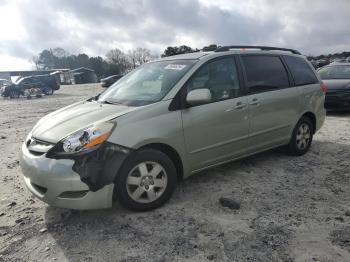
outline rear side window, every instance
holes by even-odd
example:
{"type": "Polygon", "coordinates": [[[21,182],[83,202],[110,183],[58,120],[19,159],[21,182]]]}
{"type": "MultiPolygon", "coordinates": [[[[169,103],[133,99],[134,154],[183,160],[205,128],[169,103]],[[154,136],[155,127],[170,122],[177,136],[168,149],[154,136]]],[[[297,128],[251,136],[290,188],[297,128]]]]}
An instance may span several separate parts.
{"type": "Polygon", "coordinates": [[[308,63],[302,58],[289,56],[284,56],[285,62],[286,60],[287,65],[290,70],[292,74],[294,79],[295,85],[304,85],[318,83],[318,80],[313,71],[310,67],[308,63]]]}
{"type": "Polygon", "coordinates": [[[242,56],[243,65],[245,70],[247,84],[250,92],[253,93],[268,91],[289,87],[289,83],[288,76],[287,72],[281,60],[278,56],[252,55],[248,55],[246,56],[242,56]]]}

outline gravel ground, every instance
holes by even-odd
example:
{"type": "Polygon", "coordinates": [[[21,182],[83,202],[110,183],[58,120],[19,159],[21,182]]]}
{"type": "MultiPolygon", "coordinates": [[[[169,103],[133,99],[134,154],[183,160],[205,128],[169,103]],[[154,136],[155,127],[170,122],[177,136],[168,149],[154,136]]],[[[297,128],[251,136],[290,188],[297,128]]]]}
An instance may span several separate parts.
{"type": "Polygon", "coordinates": [[[336,114],[327,116],[325,124],[315,138],[310,152],[301,157],[288,156],[283,150],[274,150],[202,172],[180,183],[174,195],[166,205],[154,211],[142,213],[135,213],[122,208],[116,203],[112,209],[91,211],[74,211],[50,207],[31,196],[25,188],[18,162],[18,153],[23,140],[37,120],[46,114],[61,107],[96,94],[103,89],[96,85],[64,86],[52,96],[29,100],[23,98],[15,100],[0,99],[0,172],[0,261],[208,261],[350,261],[350,114],[336,114]],[[220,205],[219,200],[223,196],[233,197],[242,204],[236,211],[220,205]]]}

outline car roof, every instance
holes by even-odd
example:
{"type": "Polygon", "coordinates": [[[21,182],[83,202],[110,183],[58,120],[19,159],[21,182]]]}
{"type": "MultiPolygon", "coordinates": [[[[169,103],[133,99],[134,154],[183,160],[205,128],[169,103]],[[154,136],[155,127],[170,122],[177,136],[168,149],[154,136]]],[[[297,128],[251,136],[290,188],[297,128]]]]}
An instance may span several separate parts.
{"type": "Polygon", "coordinates": [[[168,56],[167,57],[163,57],[157,60],[158,61],[176,60],[185,60],[200,59],[200,58],[209,54],[213,52],[201,52],[201,51],[199,52],[187,53],[183,54],[168,56]]]}
{"type": "Polygon", "coordinates": [[[242,50],[236,49],[238,50],[232,50],[216,52],[215,51],[205,52],[202,51],[177,55],[170,56],[161,58],[155,61],[161,61],[182,60],[191,60],[195,59],[199,60],[204,59],[208,59],[221,56],[233,54],[256,54],[277,55],[286,55],[305,58],[305,56],[299,54],[295,54],[288,51],[278,50],[262,50],[250,49],[242,50]]]}

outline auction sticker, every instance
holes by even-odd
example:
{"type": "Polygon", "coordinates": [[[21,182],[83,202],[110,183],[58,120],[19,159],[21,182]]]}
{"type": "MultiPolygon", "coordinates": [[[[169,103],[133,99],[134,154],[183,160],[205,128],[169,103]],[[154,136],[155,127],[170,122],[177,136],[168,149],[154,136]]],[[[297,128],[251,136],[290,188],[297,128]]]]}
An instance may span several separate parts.
{"type": "Polygon", "coordinates": [[[174,70],[181,70],[185,68],[186,66],[187,65],[177,64],[170,64],[166,66],[165,69],[174,70]]]}

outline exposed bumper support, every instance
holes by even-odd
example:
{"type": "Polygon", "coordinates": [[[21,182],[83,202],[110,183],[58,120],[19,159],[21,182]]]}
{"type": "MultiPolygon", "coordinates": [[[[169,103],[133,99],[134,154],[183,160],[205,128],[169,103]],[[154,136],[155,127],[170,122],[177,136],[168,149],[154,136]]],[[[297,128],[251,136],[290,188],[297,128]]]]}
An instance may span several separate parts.
{"type": "Polygon", "coordinates": [[[75,159],[72,169],[81,176],[81,181],[87,184],[90,190],[94,192],[100,189],[104,186],[109,184],[113,184],[118,171],[120,168],[123,162],[129,154],[131,150],[109,143],[108,143],[95,151],[75,159]]]}

